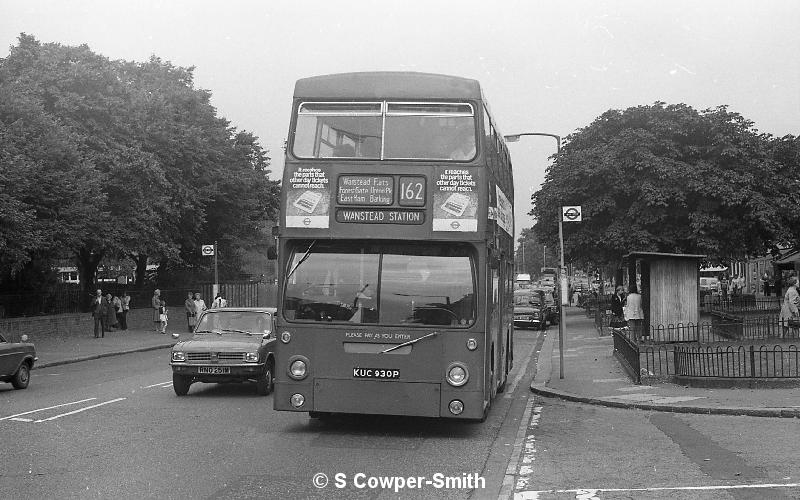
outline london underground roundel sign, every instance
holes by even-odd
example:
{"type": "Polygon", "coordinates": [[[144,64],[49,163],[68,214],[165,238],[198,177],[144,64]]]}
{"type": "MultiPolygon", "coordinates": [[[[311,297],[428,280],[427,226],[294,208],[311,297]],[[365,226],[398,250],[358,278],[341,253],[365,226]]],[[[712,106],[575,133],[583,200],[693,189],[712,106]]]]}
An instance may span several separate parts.
{"type": "Polygon", "coordinates": [[[201,252],[202,256],[213,256],[215,252],[214,251],[214,245],[202,245],[201,248],[201,252]]]}
{"type": "Polygon", "coordinates": [[[562,206],[562,218],[563,222],[577,222],[581,221],[581,206],[562,206]]]}

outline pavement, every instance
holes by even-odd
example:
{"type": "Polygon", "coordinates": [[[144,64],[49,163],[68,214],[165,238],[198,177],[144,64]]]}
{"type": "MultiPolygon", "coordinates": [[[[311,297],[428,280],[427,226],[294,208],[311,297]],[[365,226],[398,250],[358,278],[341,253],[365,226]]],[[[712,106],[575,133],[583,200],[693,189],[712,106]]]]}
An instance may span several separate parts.
{"type": "MultiPolygon", "coordinates": [[[[117,330],[107,332],[103,338],[95,338],[91,330],[86,335],[67,337],[58,337],[54,338],[45,336],[39,337],[32,335],[29,341],[35,345],[38,361],[34,364],[34,369],[40,369],[48,367],[137,352],[170,348],[180,339],[173,339],[169,330],[166,335],[158,333],[153,330],[131,329],[123,331],[117,330]]],[[[191,335],[187,332],[180,332],[183,340],[191,335]]],[[[165,361],[169,355],[165,354],[165,361]]]]}
{"type": "Polygon", "coordinates": [[[665,382],[652,385],[637,385],[633,383],[613,354],[613,339],[611,335],[601,336],[592,319],[585,316],[583,309],[568,306],[565,310],[564,352],[563,379],[561,374],[558,344],[559,331],[557,326],[549,326],[540,354],[536,373],[530,387],[533,392],[540,395],[578,402],[612,407],[683,413],[800,418],[800,388],[781,388],[771,387],[749,388],[700,388],[665,382]]]}

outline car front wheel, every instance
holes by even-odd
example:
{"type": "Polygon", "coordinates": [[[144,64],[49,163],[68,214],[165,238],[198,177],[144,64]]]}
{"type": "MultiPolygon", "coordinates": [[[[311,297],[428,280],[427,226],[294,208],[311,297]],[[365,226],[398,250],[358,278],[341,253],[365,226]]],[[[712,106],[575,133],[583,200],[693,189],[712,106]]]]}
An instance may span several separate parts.
{"type": "Polygon", "coordinates": [[[267,364],[265,372],[257,381],[257,390],[258,394],[264,396],[268,395],[272,392],[274,380],[273,379],[273,372],[271,364],[267,364]]]}
{"type": "Polygon", "coordinates": [[[24,389],[28,387],[30,379],[30,371],[29,367],[27,363],[23,363],[15,374],[12,380],[12,384],[15,389],[24,389]]]}
{"type": "Polygon", "coordinates": [[[176,395],[181,396],[185,396],[188,392],[191,384],[191,380],[187,377],[182,375],[173,374],[173,387],[176,395]]]}

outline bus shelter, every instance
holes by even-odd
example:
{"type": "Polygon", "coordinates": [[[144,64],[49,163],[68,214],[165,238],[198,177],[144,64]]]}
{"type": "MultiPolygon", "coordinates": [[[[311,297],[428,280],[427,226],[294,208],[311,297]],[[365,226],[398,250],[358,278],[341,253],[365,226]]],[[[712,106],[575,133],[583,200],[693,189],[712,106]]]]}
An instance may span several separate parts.
{"type": "Polygon", "coordinates": [[[624,272],[623,277],[626,290],[634,283],[642,296],[642,307],[644,315],[642,333],[658,332],[651,340],[662,342],[671,342],[687,340],[685,330],[678,325],[697,325],[699,321],[699,277],[700,263],[706,256],[702,255],[648,252],[632,252],[623,257],[624,272]]]}

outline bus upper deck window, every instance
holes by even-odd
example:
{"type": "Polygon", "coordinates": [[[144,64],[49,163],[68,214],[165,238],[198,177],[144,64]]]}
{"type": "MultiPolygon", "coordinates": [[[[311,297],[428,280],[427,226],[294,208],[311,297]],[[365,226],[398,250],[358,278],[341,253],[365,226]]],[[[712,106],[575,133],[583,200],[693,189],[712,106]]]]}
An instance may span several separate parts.
{"type": "Polygon", "coordinates": [[[380,148],[382,136],[382,103],[370,102],[359,103],[313,102],[300,103],[294,134],[293,153],[299,158],[359,158],[378,159],[380,155],[380,148]]]}
{"type": "Polygon", "coordinates": [[[472,105],[465,103],[387,103],[384,158],[433,159],[466,161],[475,157],[475,122],[472,105]]]}

